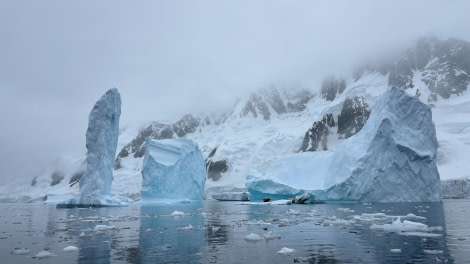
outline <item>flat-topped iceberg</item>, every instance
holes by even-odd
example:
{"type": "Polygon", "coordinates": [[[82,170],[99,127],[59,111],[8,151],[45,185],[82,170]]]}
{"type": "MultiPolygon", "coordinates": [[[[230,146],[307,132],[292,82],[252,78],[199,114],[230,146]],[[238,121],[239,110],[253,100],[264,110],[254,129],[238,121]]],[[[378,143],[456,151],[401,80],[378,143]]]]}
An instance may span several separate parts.
{"type": "Polygon", "coordinates": [[[336,150],[323,152],[315,152],[294,154],[275,162],[263,173],[253,173],[247,176],[246,186],[250,193],[250,200],[259,199],[263,196],[277,195],[276,198],[286,198],[309,192],[314,191],[316,199],[331,201],[384,202],[437,202],[441,201],[440,179],[436,164],[437,141],[435,129],[432,117],[431,109],[417,98],[409,95],[402,90],[391,86],[378,100],[367,122],[360,132],[343,142],[336,150]],[[283,197],[278,197],[281,190],[283,197]]]}
{"type": "Polygon", "coordinates": [[[107,91],[95,104],[89,115],[89,122],[86,134],[87,160],[87,166],[86,171],[79,183],[80,194],[77,196],[63,203],[59,203],[56,207],[78,207],[101,206],[118,206],[122,203],[117,199],[110,197],[111,186],[114,179],[113,174],[113,166],[116,153],[119,131],[119,122],[121,111],[121,99],[118,89],[114,88],[107,91]]]}
{"type": "Polygon", "coordinates": [[[146,150],[141,172],[142,176],[142,184],[141,195],[144,202],[147,200],[199,200],[203,200],[204,189],[206,178],[206,166],[203,156],[196,143],[189,139],[184,138],[160,140],[153,140],[148,138],[146,142],[146,150]]]}

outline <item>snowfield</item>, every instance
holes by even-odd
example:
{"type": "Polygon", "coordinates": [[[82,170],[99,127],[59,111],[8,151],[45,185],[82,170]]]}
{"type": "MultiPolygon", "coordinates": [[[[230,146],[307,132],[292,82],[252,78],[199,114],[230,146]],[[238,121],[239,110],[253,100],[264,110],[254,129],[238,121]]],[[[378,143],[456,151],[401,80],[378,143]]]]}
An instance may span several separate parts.
{"type": "MultiPolygon", "coordinates": [[[[241,115],[243,108],[246,104],[246,100],[239,100],[231,112],[226,114],[218,123],[213,120],[210,124],[198,127],[196,131],[185,136],[197,143],[204,157],[207,158],[213,149],[217,147],[213,160],[227,160],[228,169],[217,182],[208,178],[205,184],[206,199],[219,189],[229,191],[238,191],[245,187],[246,176],[254,170],[263,172],[278,160],[298,152],[305,134],[314,122],[321,120],[325,114],[330,113],[336,116],[340,113],[345,99],[354,96],[362,96],[369,106],[373,109],[378,98],[387,90],[389,75],[372,71],[364,74],[358,79],[350,78],[346,79],[346,87],[342,93],[338,93],[333,101],[326,100],[317,89],[310,88],[312,98],[306,103],[304,111],[278,114],[269,105],[270,120],[264,120],[260,114],[256,118],[251,114],[241,115]]],[[[438,144],[437,155],[437,165],[441,180],[470,178],[470,163],[467,158],[470,154],[470,97],[469,88],[459,96],[453,95],[446,100],[438,96],[437,102],[428,102],[429,93],[426,86],[419,78],[422,72],[414,72],[415,87],[404,91],[415,96],[418,89],[420,93],[419,99],[432,107],[432,119],[435,125],[438,144]]],[[[13,202],[43,201],[47,196],[55,199],[63,195],[78,195],[78,183],[70,187],[69,183],[74,175],[86,169],[85,154],[80,156],[62,157],[36,177],[30,176],[0,185],[0,201],[13,202]],[[58,184],[51,186],[52,180],[51,175],[60,171],[62,179],[58,184]]],[[[121,168],[114,170],[114,179],[111,189],[111,195],[120,197],[124,200],[128,199],[139,200],[142,183],[141,171],[144,158],[135,158],[130,155],[121,159],[121,168]]],[[[136,137],[140,127],[132,127],[126,124],[121,124],[118,141],[118,151],[136,137]]],[[[343,142],[333,133],[328,136],[328,150],[334,150],[343,142]]],[[[278,89],[283,101],[288,102],[287,94],[292,92],[278,89]]]]}

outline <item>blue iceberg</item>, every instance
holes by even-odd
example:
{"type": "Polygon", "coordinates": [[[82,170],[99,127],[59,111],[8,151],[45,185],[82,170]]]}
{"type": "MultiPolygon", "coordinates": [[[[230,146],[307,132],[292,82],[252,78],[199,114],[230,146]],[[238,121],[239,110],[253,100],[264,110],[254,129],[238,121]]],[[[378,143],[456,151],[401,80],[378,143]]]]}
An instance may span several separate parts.
{"type": "Polygon", "coordinates": [[[121,99],[118,89],[114,88],[107,91],[95,104],[89,116],[89,122],[86,134],[87,160],[87,167],[84,176],[80,179],[79,186],[80,192],[79,196],[73,198],[63,203],[58,204],[57,207],[73,207],[118,206],[122,203],[117,199],[110,197],[111,186],[114,179],[113,174],[113,166],[116,153],[119,131],[119,122],[121,111],[121,99]]]}
{"type": "Polygon", "coordinates": [[[186,200],[199,201],[203,199],[206,176],[206,165],[202,154],[196,143],[189,139],[184,138],[160,140],[153,140],[148,138],[146,142],[146,151],[144,157],[143,166],[141,171],[142,177],[142,185],[141,194],[143,202],[151,200],[178,200],[182,201],[186,200]]]}
{"type": "Polygon", "coordinates": [[[442,198],[439,173],[436,164],[437,142],[435,129],[430,108],[418,99],[395,87],[390,87],[379,99],[367,122],[360,132],[346,140],[335,150],[323,152],[315,152],[294,154],[275,162],[263,173],[254,172],[247,176],[246,186],[250,193],[250,201],[265,196],[282,194],[282,197],[293,197],[301,193],[314,192],[316,199],[328,201],[385,202],[439,202],[442,198]]]}

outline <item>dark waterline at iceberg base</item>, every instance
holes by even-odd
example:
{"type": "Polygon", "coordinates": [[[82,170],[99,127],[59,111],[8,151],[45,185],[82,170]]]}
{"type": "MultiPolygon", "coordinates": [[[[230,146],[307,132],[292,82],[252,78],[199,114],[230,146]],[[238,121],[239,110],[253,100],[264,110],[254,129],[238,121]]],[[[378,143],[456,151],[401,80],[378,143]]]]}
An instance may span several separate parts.
{"type": "Polygon", "coordinates": [[[465,263],[470,257],[470,223],[466,220],[470,209],[470,200],[446,200],[441,203],[347,204],[295,205],[285,206],[209,201],[197,204],[159,206],[57,209],[53,206],[38,204],[0,204],[0,255],[3,263],[216,263],[411,263],[465,263]],[[411,232],[406,235],[369,229],[372,225],[390,223],[393,219],[387,217],[365,220],[366,213],[378,216],[409,216],[401,219],[426,224],[430,229],[423,232],[411,232]],[[295,250],[289,254],[279,253],[284,247],[295,250]],[[76,246],[76,250],[62,251],[69,246],[76,246]],[[41,256],[53,255],[46,258],[40,258],[39,252],[46,249],[41,256]]]}

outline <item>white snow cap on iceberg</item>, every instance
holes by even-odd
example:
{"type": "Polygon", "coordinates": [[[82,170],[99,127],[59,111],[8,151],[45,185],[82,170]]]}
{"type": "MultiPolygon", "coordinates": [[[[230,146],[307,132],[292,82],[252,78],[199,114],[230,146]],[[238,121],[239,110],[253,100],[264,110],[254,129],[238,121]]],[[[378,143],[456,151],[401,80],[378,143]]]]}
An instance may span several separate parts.
{"type": "Polygon", "coordinates": [[[164,199],[187,200],[202,200],[206,178],[206,168],[203,156],[196,143],[189,139],[184,138],[160,140],[153,140],[148,138],[146,142],[146,150],[141,173],[143,178],[141,191],[142,199],[164,199]]]}
{"type": "MultiPolygon", "coordinates": [[[[272,185],[286,186],[293,189],[292,197],[302,190],[314,190],[317,199],[333,201],[386,202],[437,202],[441,200],[440,179],[436,164],[437,141],[435,129],[432,117],[431,109],[417,98],[396,87],[390,87],[378,100],[367,122],[360,132],[346,140],[333,151],[293,154],[272,164],[266,172],[248,175],[246,186],[250,192],[250,200],[252,192],[260,196],[264,191],[264,185],[270,186],[264,196],[270,196],[269,189],[275,189],[272,185]],[[262,182],[270,184],[258,184],[262,182]]],[[[279,187],[276,189],[289,189],[279,187]]]]}

